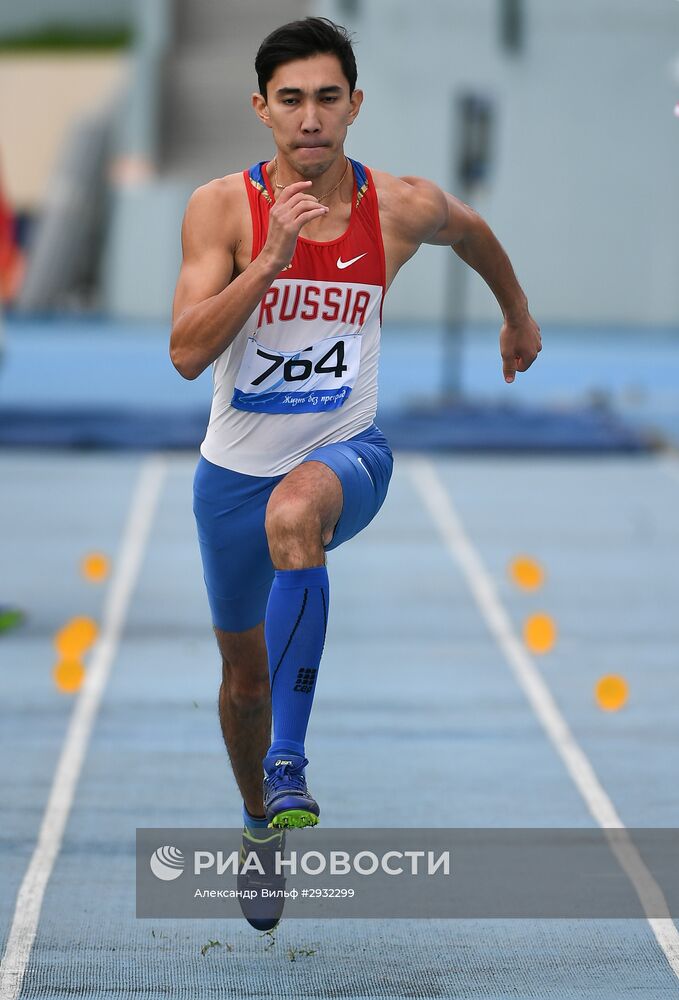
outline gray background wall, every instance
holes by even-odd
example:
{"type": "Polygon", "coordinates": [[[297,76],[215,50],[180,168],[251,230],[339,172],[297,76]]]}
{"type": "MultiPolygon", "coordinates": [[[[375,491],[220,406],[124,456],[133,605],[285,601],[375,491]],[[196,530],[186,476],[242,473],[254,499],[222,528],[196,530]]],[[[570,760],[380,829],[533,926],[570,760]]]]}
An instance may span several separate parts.
{"type": "MultiPolygon", "coordinates": [[[[487,190],[471,201],[490,223],[510,255],[534,309],[542,321],[676,324],[679,314],[679,122],[673,115],[679,84],[671,69],[679,57],[679,3],[662,0],[526,0],[526,47],[521,55],[511,56],[499,45],[498,0],[344,0],[317,0],[317,11],[347,25],[356,32],[359,83],[366,91],[364,107],[350,134],[348,153],[393,173],[424,175],[451,189],[450,151],[454,146],[452,102],[459,89],[477,89],[496,98],[497,118],[495,167],[487,190]]],[[[390,291],[389,316],[403,319],[438,319],[442,314],[446,257],[439,248],[423,248],[404,270],[390,291]]],[[[470,313],[475,320],[497,317],[497,304],[481,280],[470,281],[470,313]]]]}
{"type": "Polygon", "coordinates": [[[116,25],[126,22],[131,12],[133,0],[3,0],[0,4],[0,32],[6,34],[39,28],[51,23],[74,25],[116,25]]]}
{"type": "MultiPolygon", "coordinates": [[[[355,32],[360,82],[366,93],[364,108],[349,134],[348,153],[373,165],[398,174],[420,174],[461,195],[451,170],[457,136],[452,108],[459,93],[472,89],[495,99],[494,165],[488,184],[469,197],[507,248],[536,315],[544,322],[676,325],[679,315],[679,121],[672,113],[679,96],[679,4],[673,0],[525,0],[525,47],[520,54],[510,54],[500,43],[499,14],[503,0],[270,0],[180,0],[163,93],[150,117],[165,108],[164,151],[155,180],[123,191],[113,217],[108,256],[110,271],[104,305],[122,315],[164,315],[176,273],[181,215],[191,186],[270,151],[270,143],[246,106],[238,115],[227,99],[246,80],[254,82],[251,60],[259,40],[276,23],[313,11],[347,24],[355,32]],[[151,219],[161,217],[172,238],[159,240],[151,219]],[[157,260],[162,282],[147,281],[148,260],[157,260]],[[147,206],[150,226],[138,227],[147,206]],[[135,254],[130,251],[131,232],[136,233],[135,254]]],[[[406,267],[390,291],[388,317],[401,320],[438,321],[443,317],[448,262],[445,249],[424,247],[406,267]]],[[[126,0],[26,0],[0,8],[0,31],[49,21],[118,22],[130,11],[149,10],[159,22],[174,8],[170,0],[145,0],[143,9],[126,0]]],[[[471,275],[468,302],[471,320],[496,320],[497,305],[483,282],[471,275]]],[[[137,86],[132,93],[131,108],[141,107],[137,86]]]]}

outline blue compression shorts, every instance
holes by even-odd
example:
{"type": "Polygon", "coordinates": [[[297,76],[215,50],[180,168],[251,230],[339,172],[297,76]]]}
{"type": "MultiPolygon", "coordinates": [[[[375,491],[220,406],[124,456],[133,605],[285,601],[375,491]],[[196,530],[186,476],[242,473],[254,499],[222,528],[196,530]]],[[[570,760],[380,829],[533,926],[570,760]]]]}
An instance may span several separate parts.
{"type": "MultiPolygon", "coordinates": [[[[243,474],[211,463],[201,456],[195,472],[193,508],[196,519],[205,582],[214,626],[225,631],[245,631],[263,621],[274,573],[265,530],[265,516],[268,499],[284,475],[259,477],[243,474]]],[[[326,551],[336,548],[365,528],[376,515],[385,499],[393,467],[393,456],[386,439],[375,423],[349,440],[321,446],[309,453],[303,461],[321,461],[333,470],[340,479],[343,496],[343,508],[331,540],[325,547],[326,551]]]]}

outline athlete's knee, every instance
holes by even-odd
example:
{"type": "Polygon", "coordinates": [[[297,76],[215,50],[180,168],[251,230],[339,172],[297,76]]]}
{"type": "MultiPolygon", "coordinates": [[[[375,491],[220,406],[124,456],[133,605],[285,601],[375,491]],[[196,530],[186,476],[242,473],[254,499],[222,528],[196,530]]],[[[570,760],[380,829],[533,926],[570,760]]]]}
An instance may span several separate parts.
{"type": "Polygon", "coordinates": [[[228,660],[222,657],[222,685],[226,698],[239,708],[255,710],[270,701],[270,682],[268,670],[268,664],[228,660]]]}
{"type": "Polygon", "coordinates": [[[240,672],[228,669],[223,672],[222,685],[225,696],[232,705],[242,711],[258,711],[270,704],[270,684],[268,676],[264,677],[244,674],[240,672]]]}
{"type": "Polygon", "coordinates": [[[268,668],[268,659],[262,622],[245,632],[226,632],[214,627],[222,662],[222,684],[226,697],[240,705],[255,707],[270,700],[270,684],[268,668]]]}
{"type": "Polygon", "coordinates": [[[274,542],[310,542],[315,543],[321,538],[321,519],[320,514],[308,500],[301,496],[276,500],[272,494],[266,509],[265,522],[265,529],[269,543],[274,542]]]}

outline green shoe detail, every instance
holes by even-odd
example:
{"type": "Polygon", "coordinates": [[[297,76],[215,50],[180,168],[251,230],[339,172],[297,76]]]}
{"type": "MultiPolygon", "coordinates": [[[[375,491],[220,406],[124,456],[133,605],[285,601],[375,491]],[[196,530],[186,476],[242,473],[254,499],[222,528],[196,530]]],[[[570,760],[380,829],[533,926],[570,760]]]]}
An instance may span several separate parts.
{"type": "Polygon", "coordinates": [[[245,840],[251,846],[248,850],[254,850],[265,845],[270,844],[274,847],[282,847],[284,843],[281,832],[276,831],[272,834],[268,828],[256,831],[259,836],[253,836],[250,830],[244,827],[239,855],[239,861],[240,865],[244,864],[246,856],[246,849],[245,840]]]}
{"type": "Polygon", "coordinates": [[[268,832],[270,827],[264,828],[256,828],[254,831],[244,826],[243,833],[243,838],[255,844],[269,843],[274,841],[280,834],[273,833],[268,832]]]}
{"type": "Polygon", "coordinates": [[[25,616],[23,612],[17,608],[0,606],[0,633],[4,632],[18,625],[23,621],[25,616]]]}
{"type": "Polygon", "coordinates": [[[282,811],[273,817],[272,821],[268,824],[269,828],[302,828],[310,826],[315,826],[319,821],[319,817],[309,811],[301,809],[292,809],[282,811]]]}

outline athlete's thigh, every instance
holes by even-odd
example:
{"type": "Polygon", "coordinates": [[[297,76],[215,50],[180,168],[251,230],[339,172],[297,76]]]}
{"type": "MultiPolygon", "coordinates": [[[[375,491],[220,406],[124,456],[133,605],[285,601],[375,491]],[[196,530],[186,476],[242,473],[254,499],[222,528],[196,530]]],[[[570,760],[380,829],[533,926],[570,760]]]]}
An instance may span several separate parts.
{"type": "Polygon", "coordinates": [[[323,446],[312,451],[303,461],[314,464],[323,463],[334,472],[340,485],[342,496],[342,503],[328,538],[324,537],[324,546],[326,550],[334,549],[357,534],[373,520],[385,500],[393,469],[393,456],[387,440],[374,423],[369,428],[348,440],[323,446]]]}
{"type": "Polygon", "coordinates": [[[257,477],[247,476],[213,465],[201,457],[196,470],[193,502],[205,583],[214,627],[224,633],[246,632],[263,621],[274,571],[269,552],[264,524],[267,500],[281,477],[257,477]]]}

